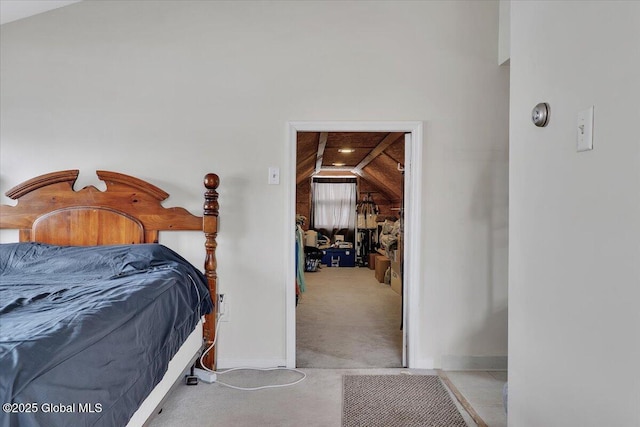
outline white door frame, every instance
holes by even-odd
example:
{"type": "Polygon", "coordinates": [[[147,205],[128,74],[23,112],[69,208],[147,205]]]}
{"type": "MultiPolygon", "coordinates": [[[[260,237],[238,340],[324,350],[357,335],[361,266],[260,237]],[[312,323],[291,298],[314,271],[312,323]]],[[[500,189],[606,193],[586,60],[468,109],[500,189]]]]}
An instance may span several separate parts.
{"type": "Polygon", "coordinates": [[[295,245],[296,185],[296,163],[297,131],[318,132],[405,132],[411,134],[411,143],[409,149],[405,151],[405,207],[404,236],[405,251],[403,280],[404,286],[404,326],[406,337],[405,342],[408,368],[418,366],[416,355],[421,329],[418,317],[421,247],[420,243],[421,227],[421,213],[422,199],[421,195],[423,128],[423,121],[392,121],[388,122],[350,121],[296,121],[287,123],[288,139],[288,154],[285,164],[283,182],[287,188],[285,232],[286,252],[285,260],[286,352],[286,365],[290,368],[296,368],[295,245]]]}

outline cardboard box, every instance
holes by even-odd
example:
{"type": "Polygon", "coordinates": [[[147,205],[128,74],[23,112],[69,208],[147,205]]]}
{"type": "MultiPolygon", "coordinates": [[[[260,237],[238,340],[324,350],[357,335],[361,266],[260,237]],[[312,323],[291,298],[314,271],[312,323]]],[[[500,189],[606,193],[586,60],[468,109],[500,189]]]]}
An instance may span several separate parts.
{"type": "Polygon", "coordinates": [[[375,253],[369,253],[368,258],[368,268],[372,270],[375,270],[375,262],[377,256],[379,256],[375,253]]]}
{"type": "Polygon", "coordinates": [[[393,267],[392,266],[391,273],[391,288],[397,293],[401,295],[402,295],[402,275],[398,271],[393,269],[393,267]]]}
{"type": "Polygon", "coordinates": [[[375,276],[379,283],[384,283],[384,278],[386,270],[390,267],[390,260],[386,256],[382,256],[378,255],[375,261],[375,276]]]}
{"type": "Polygon", "coordinates": [[[399,262],[392,260],[390,265],[392,270],[394,270],[401,275],[402,271],[401,267],[399,262]]]}

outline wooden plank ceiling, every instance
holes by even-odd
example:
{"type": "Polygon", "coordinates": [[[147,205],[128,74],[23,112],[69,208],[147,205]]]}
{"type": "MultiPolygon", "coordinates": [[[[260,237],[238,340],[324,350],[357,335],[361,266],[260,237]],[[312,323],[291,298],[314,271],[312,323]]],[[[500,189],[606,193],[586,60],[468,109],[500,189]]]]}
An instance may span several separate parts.
{"type": "Polygon", "coordinates": [[[314,176],[354,176],[360,178],[360,187],[368,192],[377,193],[390,202],[396,203],[402,201],[402,183],[403,175],[398,169],[398,164],[404,165],[404,132],[299,132],[297,138],[297,180],[298,185],[314,176]],[[340,152],[339,149],[349,149],[353,152],[340,152]]]}

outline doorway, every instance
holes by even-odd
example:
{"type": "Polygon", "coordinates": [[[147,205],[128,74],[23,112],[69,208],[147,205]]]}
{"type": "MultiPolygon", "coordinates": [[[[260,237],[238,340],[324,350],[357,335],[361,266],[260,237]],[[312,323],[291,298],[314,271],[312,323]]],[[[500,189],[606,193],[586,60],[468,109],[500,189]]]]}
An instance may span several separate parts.
{"type": "MultiPolygon", "coordinates": [[[[404,260],[402,296],[402,365],[411,367],[417,363],[414,357],[419,331],[419,324],[416,320],[419,306],[418,301],[418,290],[420,249],[419,240],[420,232],[421,188],[420,184],[422,156],[422,122],[289,122],[289,158],[285,170],[287,174],[284,180],[288,188],[287,225],[296,222],[296,173],[298,132],[316,132],[326,134],[330,132],[361,132],[390,134],[390,138],[404,137],[404,177],[402,181],[404,186],[405,202],[403,207],[404,213],[404,260]]],[[[291,244],[287,248],[286,317],[286,345],[287,367],[296,367],[296,308],[295,245],[291,244]]],[[[295,242],[295,227],[287,227],[285,234],[288,242],[295,242]]]]}

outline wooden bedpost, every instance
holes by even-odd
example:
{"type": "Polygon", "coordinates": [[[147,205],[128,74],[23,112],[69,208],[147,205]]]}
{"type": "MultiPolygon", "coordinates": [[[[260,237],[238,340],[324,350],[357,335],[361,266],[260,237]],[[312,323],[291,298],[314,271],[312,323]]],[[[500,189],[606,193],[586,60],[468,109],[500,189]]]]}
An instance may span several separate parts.
{"type": "MultiPolygon", "coordinates": [[[[214,342],[216,327],[216,320],[218,311],[217,276],[217,262],[215,253],[217,245],[216,239],[218,230],[218,217],[219,209],[217,189],[219,185],[219,178],[217,174],[209,173],[204,178],[204,185],[206,189],[205,196],[203,222],[203,229],[206,241],[205,242],[206,256],[204,266],[205,274],[212,299],[214,303],[214,308],[213,312],[205,316],[204,332],[205,348],[208,348],[214,342]]],[[[204,359],[205,366],[210,369],[216,369],[216,359],[215,355],[216,351],[215,347],[208,352],[204,359]]]]}

